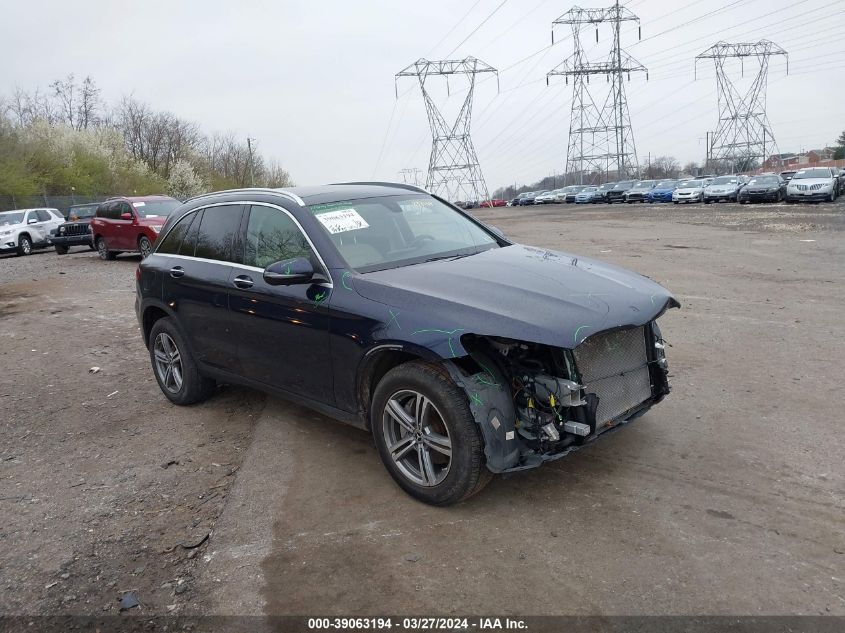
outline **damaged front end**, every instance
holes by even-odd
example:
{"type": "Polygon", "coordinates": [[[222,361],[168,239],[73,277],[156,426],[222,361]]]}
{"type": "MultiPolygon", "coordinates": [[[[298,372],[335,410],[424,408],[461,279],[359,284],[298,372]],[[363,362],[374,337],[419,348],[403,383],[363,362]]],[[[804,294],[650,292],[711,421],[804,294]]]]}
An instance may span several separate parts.
{"type": "Polygon", "coordinates": [[[641,326],[618,328],[596,333],[571,350],[557,347],[502,338],[463,335],[460,342],[470,355],[444,362],[454,381],[467,393],[471,411],[483,434],[488,468],[495,474],[535,467],[546,461],[557,459],[640,416],[670,392],[664,342],[656,321],[641,326]]]}

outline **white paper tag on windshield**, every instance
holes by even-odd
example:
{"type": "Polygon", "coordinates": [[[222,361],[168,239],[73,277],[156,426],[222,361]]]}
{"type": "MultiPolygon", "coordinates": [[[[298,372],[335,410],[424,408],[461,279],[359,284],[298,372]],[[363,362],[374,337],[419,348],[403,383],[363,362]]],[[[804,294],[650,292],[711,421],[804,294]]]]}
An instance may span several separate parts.
{"type": "Polygon", "coordinates": [[[356,210],[350,208],[331,211],[316,215],[316,217],[325,227],[332,234],[350,231],[359,229],[368,228],[369,224],[360,216],[356,210]]]}
{"type": "Polygon", "coordinates": [[[145,202],[141,201],[139,202],[135,202],[132,204],[136,207],[141,207],[145,206],[145,202]]]}

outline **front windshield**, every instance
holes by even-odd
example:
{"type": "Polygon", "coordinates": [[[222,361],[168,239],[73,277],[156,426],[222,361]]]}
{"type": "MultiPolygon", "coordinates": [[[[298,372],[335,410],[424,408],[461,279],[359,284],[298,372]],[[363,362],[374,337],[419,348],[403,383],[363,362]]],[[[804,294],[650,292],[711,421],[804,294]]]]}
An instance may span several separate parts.
{"type": "Polygon", "coordinates": [[[679,188],[699,188],[704,186],[703,181],[697,180],[693,180],[689,181],[685,181],[679,184],[679,188]]]}
{"type": "Polygon", "coordinates": [[[655,188],[660,189],[666,189],[673,188],[675,185],[677,181],[673,180],[668,180],[664,181],[660,181],[655,187],[655,188]]]}
{"type": "Polygon", "coordinates": [[[631,182],[620,182],[616,184],[613,188],[617,190],[622,189],[627,189],[632,187],[633,183],[633,181],[629,181],[631,182]]]}
{"type": "Polygon", "coordinates": [[[4,212],[0,214],[0,226],[5,225],[9,225],[22,223],[24,218],[24,212],[4,212]]]}
{"type": "Polygon", "coordinates": [[[587,193],[592,192],[597,190],[597,187],[593,186],[588,186],[590,187],[586,187],[580,192],[583,193],[587,193]]]}
{"type": "Polygon", "coordinates": [[[169,216],[172,212],[182,204],[176,200],[166,200],[162,201],[156,201],[132,202],[137,213],[140,218],[165,217],[169,216]]]}
{"type": "Polygon", "coordinates": [[[606,191],[613,188],[614,187],[616,183],[606,183],[601,185],[598,189],[598,191],[606,191]]]}
{"type": "Polygon", "coordinates": [[[68,211],[68,219],[73,220],[90,218],[94,217],[98,204],[92,204],[90,205],[83,205],[70,207],[68,211]]]}
{"type": "Polygon", "coordinates": [[[369,272],[425,262],[434,259],[472,255],[498,246],[498,242],[475,222],[434,198],[422,195],[405,195],[363,199],[314,205],[309,207],[322,227],[330,236],[341,255],[350,267],[361,272],[369,272]]]}
{"type": "Polygon", "coordinates": [[[650,189],[653,187],[654,181],[640,181],[633,187],[636,189],[650,189]]]}
{"type": "Polygon", "coordinates": [[[717,177],[709,184],[713,185],[736,184],[738,181],[737,177],[733,176],[727,176],[723,177],[717,177]]]}
{"type": "Polygon", "coordinates": [[[748,185],[777,185],[779,182],[777,176],[768,176],[764,177],[758,177],[753,179],[749,181],[748,185]]]}
{"type": "Polygon", "coordinates": [[[818,179],[831,178],[831,172],[827,169],[809,169],[797,171],[793,177],[793,179],[818,179]]]}

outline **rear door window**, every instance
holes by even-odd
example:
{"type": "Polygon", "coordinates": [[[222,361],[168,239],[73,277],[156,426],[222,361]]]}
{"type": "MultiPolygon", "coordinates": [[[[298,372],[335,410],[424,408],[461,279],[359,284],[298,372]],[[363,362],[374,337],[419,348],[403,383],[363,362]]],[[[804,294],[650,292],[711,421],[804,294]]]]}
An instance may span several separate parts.
{"type": "Polygon", "coordinates": [[[205,209],[199,225],[194,253],[194,257],[226,262],[234,262],[240,259],[240,253],[236,253],[236,248],[240,241],[238,237],[243,209],[242,205],[222,205],[224,206],[209,207],[205,209]]]}
{"type": "Polygon", "coordinates": [[[51,221],[51,215],[45,210],[37,210],[36,212],[38,220],[41,222],[47,221],[51,221]]]}

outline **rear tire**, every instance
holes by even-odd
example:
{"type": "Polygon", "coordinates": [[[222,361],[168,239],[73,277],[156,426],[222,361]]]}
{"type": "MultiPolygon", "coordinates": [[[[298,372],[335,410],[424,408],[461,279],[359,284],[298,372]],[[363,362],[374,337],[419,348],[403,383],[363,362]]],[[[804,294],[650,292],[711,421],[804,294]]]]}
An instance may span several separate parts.
{"type": "Polygon", "coordinates": [[[175,404],[184,406],[201,402],[211,397],[216,389],[216,381],[201,374],[180,332],[170,317],[164,317],[155,322],[149,335],[149,351],[154,375],[164,395],[175,404]]]}
{"type": "Polygon", "coordinates": [[[98,237],[96,243],[96,249],[98,252],[100,259],[106,261],[114,260],[116,256],[115,252],[109,251],[105,239],[102,237],[98,237]]]}
{"type": "Polygon", "coordinates": [[[69,252],[69,247],[62,245],[55,245],[55,250],[58,255],[65,255],[69,252]]]}
{"type": "Polygon", "coordinates": [[[431,505],[444,506],[459,502],[480,491],[493,477],[485,465],[483,440],[470,410],[465,393],[437,366],[420,361],[413,361],[396,367],[388,372],[376,387],[370,411],[370,422],[376,445],[383,463],[397,484],[411,496],[431,505]]]}

